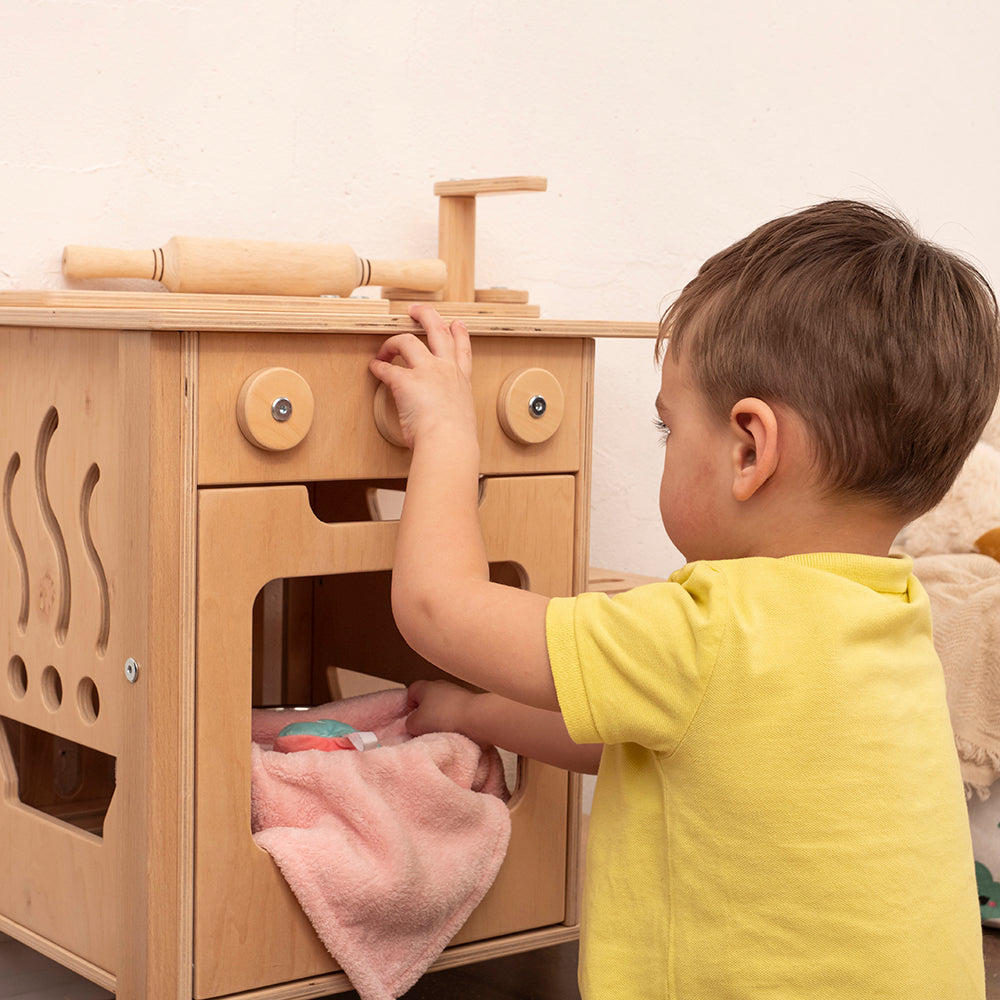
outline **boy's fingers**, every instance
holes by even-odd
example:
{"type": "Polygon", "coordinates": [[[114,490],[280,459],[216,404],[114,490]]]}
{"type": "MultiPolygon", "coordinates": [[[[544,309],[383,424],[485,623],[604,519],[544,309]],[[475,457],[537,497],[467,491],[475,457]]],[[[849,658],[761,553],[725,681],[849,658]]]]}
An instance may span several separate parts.
{"type": "Polygon", "coordinates": [[[422,326],[427,336],[429,349],[436,356],[446,356],[452,351],[452,339],[447,324],[434,308],[424,303],[415,303],[408,309],[410,317],[422,326]]]}
{"type": "Polygon", "coordinates": [[[451,331],[453,338],[456,362],[465,376],[471,376],[472,364],[472,355],[471,338],[465,324],[456,319],[451,326],[451,331]]]}
{"type": "Polygon", "coordinates": [[[375,356],[376,360],[390,362],[397,357],[401,357],[411,368],[415,362],[428,353],[427,348],[415,334],[404,333],[395,335],[384,342],[375,356]]]}
{"type": "Polygon", "coordinates": [[[453,321],[449,327],[443,319],[430,305],[416,304],[410,307],[410,315],[422,325],[427,335],[427,344],[413,333],[398,333],[384,341],[369,365],[370,371],[383,381],[392,376],[392,362],[399,357],[408,368],[414,368],[429,357],[438,357],[445,361],[452,361],[466,377],[471,377],[472,363],[471,339],[465,324],[458,320],[453,321]]]}
{"type": "Polygon", "coordinates": [[[432,306],[426,303],[414,303],[408,309],[410,317],[420,324],[426,332],[430,349],[435,356],[447,358],[454,357],[466,372],[471,369],[471,344],[467,328],[460,320],[455,320],[449,325],[432,306]]]}
{"type": "Polygon", "coordinates": [[[428,326],[439,322],[443,328],[444,320],[432,305],[428,303],[417,302],[410,305],[408,309],[409,316],[426,330],[428,326]]]}
{"type": "Polygon", "coordinates": [[[412,685],[407,688],[407,697],[405,709],[406,713],[408,714],[417,708],[420,700],[412,685]]]}
{"type": "Polygon", "coordinates": [[[393,368],[397,366],[392,365],[390,361],[381,359],[376,357],[371,359],[369,363],[369,369],[372,374],[382,382],[386,382],[391,378],[393,368]]]}

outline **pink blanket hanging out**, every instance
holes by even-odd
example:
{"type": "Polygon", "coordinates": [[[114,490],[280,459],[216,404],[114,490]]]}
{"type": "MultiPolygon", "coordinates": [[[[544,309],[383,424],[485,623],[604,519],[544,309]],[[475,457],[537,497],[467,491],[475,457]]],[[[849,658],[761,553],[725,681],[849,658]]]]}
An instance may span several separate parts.
{"type": "Polygon", "coordinates": [[[326,948],[342,967],[363,1000],[394,1000],[412,986],[433,962],[492,885],[507,850],[511,829],[502,764],[495,748],[486,751],[458,733],[438,733],[412,738],[405,731],[406,691],[394,690],[344,700],[301,712],[255,710],[253,714],[252,781],[252,827],[255,841],[272,856],[326,948]],[[363,752],[307,750],[281,754],[269,748],[286,723],[331,718],[377,734],[381,747],[363,752]]]}

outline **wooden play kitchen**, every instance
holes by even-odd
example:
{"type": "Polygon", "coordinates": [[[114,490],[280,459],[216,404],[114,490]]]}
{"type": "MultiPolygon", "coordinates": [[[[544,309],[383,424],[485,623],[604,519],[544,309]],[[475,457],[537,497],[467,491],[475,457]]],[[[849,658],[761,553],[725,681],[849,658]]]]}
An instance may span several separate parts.
{"type": "MultiPolygon", "coordinates": [[[[388,591],[397,525],[392,510],[405,486],[409,455],[399,439],[393,406],[366,367],[385,337],[414,327],[406,303],[430,297],[445,314],[462,315],[475,339],[474,383],[482,448],[482,526],[495,579],[552,595],[571,594],[586,587],[594,337],[655,335],[655,327],[541,320],[523,292],[474,289],[475,204],[481,194],[545,189],[541,177],[440,183],[439,259],[368,263],[342,247],[325,260],[323,247],[180,240],[140,253],[66,248],[66,274],[170,280],[177,293],[100,290],[0,293],[4,550],[0,597],[4,648],[0,656],[0,929],[128,1000],[317,997],[351,988],[250,829],[250,715],[254,706],[319,704],[330,700],[335,667],[401,683],[437,672],[407,649],[393,626],[388,591]],[[349,292],[366,283],[383,285],[382,299],[318,297],[349,292]]],[[[578,780],[554,768],[521,760],[511,805],[511,845],[497,882],[436,965],[443,967],[566,940],[577,935],[578,780]]]]}

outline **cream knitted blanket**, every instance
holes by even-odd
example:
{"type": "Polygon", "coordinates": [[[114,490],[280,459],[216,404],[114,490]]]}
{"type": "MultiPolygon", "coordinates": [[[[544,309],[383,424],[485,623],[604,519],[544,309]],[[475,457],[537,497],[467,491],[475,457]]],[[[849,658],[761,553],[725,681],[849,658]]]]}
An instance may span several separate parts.
{"type": "Polygon", "coordinates": [[[914,572],[928,594],[932,608],[935,645],[943,664],[950,713],[967,793],[975,792],[982,800],[988,797],[991,786],[1000,775],[1000,562],[988,556],[977,554],[951,553],[918,557],[914,561],[914,572]]]}

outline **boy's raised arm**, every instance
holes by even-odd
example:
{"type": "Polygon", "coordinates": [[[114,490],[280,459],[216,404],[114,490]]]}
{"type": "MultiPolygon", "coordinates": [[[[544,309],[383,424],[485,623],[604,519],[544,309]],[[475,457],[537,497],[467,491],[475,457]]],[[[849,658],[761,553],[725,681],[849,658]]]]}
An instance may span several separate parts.
{"type": "Polygon", "coordinates": [[[558,709],[545,640],[546,597],[491,582],[478,517],[479,448],[471,382],[471,341],[464,324],[457,320],[449,326],[429,305],[415,305],[409,312],[428,334],[426,345],[414,334],[401,334],[387,340],[369,366],[374,375],[386,384],[394,396],[405,441],[413,451],[393,568],[392,607],[399,630],[412,648],[446,672],[516,701],[546,709],[558,709]]]}

